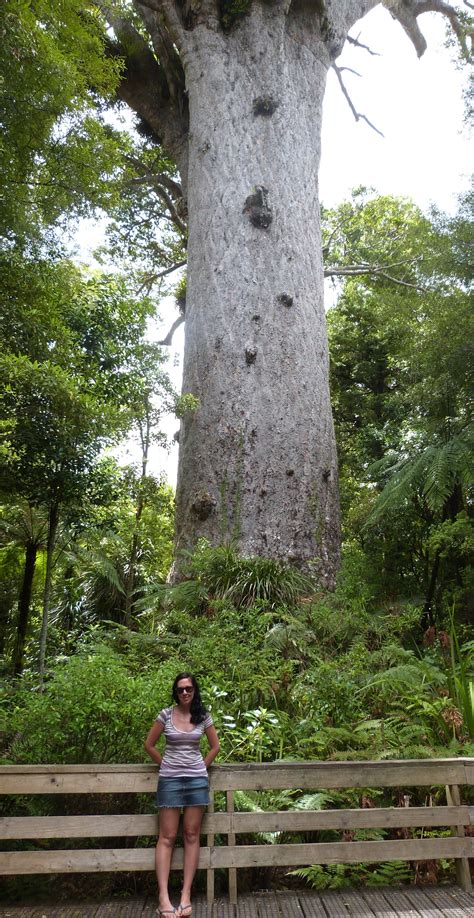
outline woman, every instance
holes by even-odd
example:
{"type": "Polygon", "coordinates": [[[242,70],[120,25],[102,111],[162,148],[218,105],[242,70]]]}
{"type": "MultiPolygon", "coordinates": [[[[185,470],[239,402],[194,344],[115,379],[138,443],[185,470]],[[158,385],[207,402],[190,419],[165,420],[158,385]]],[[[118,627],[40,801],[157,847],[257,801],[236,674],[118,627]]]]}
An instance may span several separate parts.
{"type": "Polygon", "coordinates": [[[191,886],[198,865],[200,844],[200,828],[205,806],[209,803],[209,784],[207,770],[219,751],[219,742],[212,718],[203,705],[196,679],[191,673],[183,672],[175,678],[172,689],[172,695],[176,704],[172,707],[164,709],[158,715],[145,741],[145,749],[160,768],[156,803],[160,811],[159,837],[156,848],[156,869],[159,891],[159,902],[158,915],[164,918],[174,915],[178,918],[188,918],[192,915],[191,896],[191,886]],[[171,860],[178,827],[181,809],[183,809],[184,860],[183,883],[179,907],[174,909],[169,898],[168,885],[171,860]],[[204,732],[210,747],[204,759],[201,754],[199,745],[204,732]],[[156,748],[156,743],[163,732],[167,741],[163,757],[156,748]]]}

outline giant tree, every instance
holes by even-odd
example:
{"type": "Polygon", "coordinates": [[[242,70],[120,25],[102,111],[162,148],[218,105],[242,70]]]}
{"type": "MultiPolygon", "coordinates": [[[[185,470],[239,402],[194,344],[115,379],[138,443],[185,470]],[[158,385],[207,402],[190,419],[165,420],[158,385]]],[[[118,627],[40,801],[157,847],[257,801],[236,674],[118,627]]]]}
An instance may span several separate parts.
{"type": "MultiPolygon", "coordinates": [[[[321,2],[266,0],[134,0],[133,4],[105,0],[99,4],[115,34],[108,51],[126,60],[117,95],[137,113],[149,134],[159,142],[178,167],[189,220],[188,271],[183,391],[197,396],[200,408],[186,417],[181,425],[177,507],[177,546],[186,548],[202,535],[216,542],[225,529],[243,553],[268,555],[304,566],[314,558],[326,582],[331,582],[338,562],[339,539],[337,467],[329,394],[318,195],[321,116],[326,77],[356,21],[377,5],[377,0],[328,0],[321,2]]],[[[417,16],[428,11],[440,11],[462,39],[461,19],[449,5],[439,0],[387,0],[386,5],[422,55],[425,47],[417,16]]]]}

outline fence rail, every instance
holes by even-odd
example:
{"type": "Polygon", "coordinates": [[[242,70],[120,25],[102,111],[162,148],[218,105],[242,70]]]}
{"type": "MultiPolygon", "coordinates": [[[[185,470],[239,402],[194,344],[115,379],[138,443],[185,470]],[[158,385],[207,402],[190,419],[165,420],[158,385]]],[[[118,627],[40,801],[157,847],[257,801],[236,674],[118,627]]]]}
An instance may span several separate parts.
{"type": "MultiPolygon", "coordinates": [[[[229,871],[229,891],[232,902],[237,898],[237,868],[248,867],[371,862],[455,858],[458,883],[466,890],[472,889],[468,858],[474,856],[474,840],[465,829],[474,825],[474,806],[461,805],[460,786],[474,785],[474,759],[452,759],[369,762],[342,762],[278,763],[213,766],[210,770],[211,805],[204,819],[202,832],[207,836],[207,844],[201,848],[199,867],[207,870],[208,901],[214,900],[214,869],[225,868],[229,871]],[[234,791],[241,790],[365,788],[363,789],[428,787],[446,787],[446,805],[246,813],[234,811],[234,791]],[[238,835],[267,832],[316,832],[329,829],[344,832],[363,829],[450,828],[452,836],[389,839],[378,841],[341,841],[262,845],[239,844],[238,835]],[[214,812],[214,793],[224,791],[226,795],[227,812],[214,812]],[[227,845],[215,845],[215,834],[227,836],[227,845]]],[[[21,766],[0,766],[0,795],[154,793],[157,781],[157,767],[152,765],[50,765],[21,766]]],[[[157,815],[9,816],[0,818],[0,839],[10,842],[23,840],[127,837],[131,839],[157,835],[158,821],[157,815]]],[[[3,851],[0,860],[0,874],[121,871],[151,871],[154,866],[154,850],[150,847],[58,850],[3,851]]],[[[182,849],[175,849],[172,868],[182,868],[182,849]]]]}

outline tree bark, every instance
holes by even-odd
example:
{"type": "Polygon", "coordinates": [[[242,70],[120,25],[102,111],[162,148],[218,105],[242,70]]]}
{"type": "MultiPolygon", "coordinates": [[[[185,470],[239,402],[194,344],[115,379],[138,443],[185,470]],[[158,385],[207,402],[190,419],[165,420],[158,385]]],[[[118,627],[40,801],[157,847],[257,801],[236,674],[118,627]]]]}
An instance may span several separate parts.
{"type": "Polygon", "coordinates": [[[46,550],[46,566],[43,599],[42,628],[41,626],[39,665],[40,686],[43,687],[48,626],[49,622],[49,612],[53,564],[53,557],[59,520],[59,507],[56,505],[51,505],[49,514],[48,532],[46,550]]]}
{"type": "MultiPolygon", "coordinates": [[[[324,312],[318,195],[321,113],[327,70],[341,52],[350,28],[381,0],[252,0],[242,5],[212,0],[133,0],[149,36],[153,56],[139,32],[108,15],[125,52],[127,67],[118,93],[150,127],[180,168],[184,198],[188,199],[189,247],[183,391],[199,397],[200,408],[182,422],[177,493],[176,544],[178,554],[204,536],[213,543],[231,539],[243,554],[267,556],[316,569],[324,583],[332,586],[339,561],[339,521],[336,455],[328,387],[328,359],[324,312]]],[[[457,35],[461,26],[449,4],[429,5],[412,0],[383,0],[421,54],[425,48],[417,22],[418,15],[434,8],[448,17],[457,35]]]]}
{"type": "Polygon", "coordinates": [[[124,623],[129,629],[132,625],[133,602],[136,584],[137,564],[140,547],[140,523],[145,505],[144,490],[147,474],[151,436],[151,406],[147,400],[143,419],[139,424],[142,455],[142,462],[141,475],[138,485],[137,505],[135,514],[134,527],[127,575],[125,579],[124,614],[124,623]]]}
{"type": "Polygon", "coordinates": [[[324,307],[318,195],[318,176],[322,103],[330,57],[315,20],[301,24],[296,16],[286,21],[277,5],[259,5],[233,34],[225,37],[198,26],[192,33],[193,46],[186,69],[190,111],[189,177],[189,249],[183,389],[199,398],[200,408],[181,425],[177,497],[177,548],[190,548],[200,536],[215,542],[232,539],[245,555],[265,555],[305,567],[314,563],[325,583],[332,584],[339,558],[339,522],[336,454],[328,384],[328,355],[324,307]]]}
{"type": "Polygon", "coordinates": [[[13,652],[12,665],[13,671],[15,675],[19,675],[23,672],[24,653],[29,619],[32,589],[38,548],[36,542],[30,542],[26,544],[25,562],[21,590],[18,605],[18,614],[16,638],[13,652]]]}

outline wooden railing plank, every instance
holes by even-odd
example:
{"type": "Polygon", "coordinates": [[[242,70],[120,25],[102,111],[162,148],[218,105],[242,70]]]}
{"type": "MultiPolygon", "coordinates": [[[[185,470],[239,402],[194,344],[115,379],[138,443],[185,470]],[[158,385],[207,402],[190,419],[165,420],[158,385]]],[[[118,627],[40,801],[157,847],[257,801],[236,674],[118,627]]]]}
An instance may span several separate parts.
{"type": "MultiPolygon", "coordinates": [[[[201,828],[209,844],[201,849],[199,866],[207,870],[209,905],[214,898],[214,869],[229,868],[231,900],[236,899],[236,870],[240,867],[348,863],[456,858],[459,880],[468,889],[468,857],[474,854],[474,840],[466,834],[464,827],[474,824],[474,808],[460,805],[459,786],[474,783],[474,760],[467,759],[406,760],[375,762],[305,762],[225,765],[210,768],[211,805],[201,828]],[[233,791],[240,790],[420,787],[444,785],[448,787],[449,798],[447,807],[415,807],[248,813],[233,813],[233,791]],[[430,827],[454,826],[454,836],[373,841],[240,846],[235,844],[236,834],[246,832],[300,832],[333,829],[430,827]],[[220,790],[226,791],[228,813],[214,813],[214,793],[220,790]],[[228,846],[214,846],[215,833],[228,835],[228,846]]],[[[153,765],[87,765],[0,766],[0,794],[154,794],[157,778],[157,767],[153,765]]],[[[154,870],[154,847],[65,850],[8,851],[2,853],[0,874],[154,870]]],[[[85,838],[155,836],[158,818],[152,814],[104,815],[83,816],[9,817],[0,820],[0,836],[10,840],[33,838],[85,838]]],[[[182,869],[182,849],[176,849],[172,867],[182,869]]]]}
{"type": "MultiPolygon", "coordinates": [[[[459,885],[465,890],[472,892],[472,886],[469,862],[466,858],[456,860],[456,875],[459,885]]],[[[446,789],[447,793],[447,798],[448,804],[454,805],[455,807],[460,805],[460,791],[458,785],[448,785],[446,789]]],[[[464,825],[458,819],[454,821],[453,834],[459,837],[465,837],[464,825]]]]}
{"type": "MultiPolygon", "coordinates": [[[[389,860],[428,860],[449,857],[468,857],[474,854],[474,839],[454,837],[447,838],[410,839],[370,842],[372,841],[273,845],[202,847],[200,851],[199,867],[205,869],[237,867],[286,866],[318,864],[379,862],[389,860]]],[[[0,875],[18,874],[138,871],[152,871],[154,867],[154,847],[129,849],[89,849],[10,852],[3,852],[0,864],[0,875]]],[[[175,849],[172,864],[172,869],[182,869],[182,849],[175,849]]]]}
{"type": "MultiPolygon", "coordinates": [[[[212,912],[215,892],[215,877],[214,870],[210,868],[210,863],[208,864],[206,875],[206,884],[207,904],[210,915],[212,916],[212,912]]],[[[209,789],[209,798],[208,813],[212,821],[214,817],[215,801],[213,783],[211,778],[209,789]]],[[[212,825],[207,830],[207,843],[209,852],[215,841],[212,825]]]]}
{"type": "Polygon", "coordinates": [[[219,766],[214,779],[215,790],[259,790],[297,788],[302,789],[364,787],[435,786],[445,784],[465,784],[465,766],[462,760],[451,760],[409,760],[374,762],[332,762],[276,764],[270,763],[260,766],[219,766]]]}
{"type": "Polygon", "coordinates": [[[455,807],[392,807],[368,809],[352,809],[269,812],[247,813],[234,813],[233,826],[235,833],[293,831],[316,831],[330,829],[386,828],[451,826],[455,822],[467,826],[474,823],[474,807],[465,806],[455,807]]]}
{"type": "Polygon", "coordinates": [[[474,854],[474,839],[453,837],[448,838],[410,839],[375,841],[320,843],[238,846],[232,849],[224,846],[211,849],[211,863],[214,868],[274,866],[284,866],[318,864],[382,862],[388,860],[428,860],[449,857],[467,857],[474,854]]]}
{"type": "Polygon", "coordinates": [[[15,839],[76,838],[101,838],[121,836],[125,837],[146,836],[156,835],[158,831],[158,815],[87,815],[84,816],[11,817],[0,818],[0,838],[11,840],[15,839]]]}
{"type": "MultiPolygon", "coordinates": [[[[232,791],[227,791],[226,796],[227,811],[230,817],[230,824],[229,831],[227,834],[228,845],[231,847],[235,846],[236,840],[233,818],[234,816],[234,795],[232,791]]],[[[229,896],[230,904],[237,905],[237,871],[235,867],[230,867],[228,871],[229,896]]]]}
{"type": "MultiPolygon", "coordinates": [[[[88,849],[37,851],[3,852],[0,862],[0,875],[19,874],[101,872],[138,871],[154,871],[155,847],[148,848],[88,849]]],[[[199,867],[205,869],[210,865],[210,849],[206,847],[200,850],[199,867]]],[[[183,869],[183,851],[179,848],[173,852],[172,869],[183,869]]]]}
{"type": "MultiPolygon", "coordinates": [[[[474,777],[471,759],[453,759],[350,762],[305,762],[223,765],[215,766],[210,769],[214,790],[259,790],[293,788],[310,789],[314,788],[420,786],[473,783],[474,777]]],[[[0,794],[25,793],[25,776],[28,776],[28,793],[132,793],[153,791],[157,776],[157,767],[153,765],[49,765],[45,766],[1,766],[0,771],[0,794]]]]}
{"type": "Polygon", "coordinates": [[[55,774],[51,772],[46,774],[36,773],[13,773],[0,775],[0,794],[68,794],[139,793],[154,793],[156,789],[157,777],[157,770],[153,769],[146,772],[132,773],[123,771],[109,772],[66,772],[55,774]]]}
{"type": "MultiPolygon", "coordinates": [[[[201,834],[214,833],[232,835],[229,844],[233,844],[232,834],[257,832],[306,831],[316,831],[330,829],[429,827],[468,826],[474,824],[474,807],[462,806],[442,806],[438,807],[390,807],[358,810],[354,809],[241,813],[217,813],[204,815],[201,834]]],[[[153,814],[131,814],[127,815],[106,815],[23,817],[0,817],[0,839],[70,838],[131,836],[152,836],[158,833],[158,816],[153,814]]]]}

